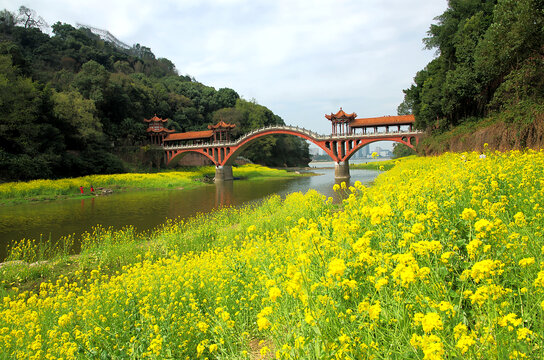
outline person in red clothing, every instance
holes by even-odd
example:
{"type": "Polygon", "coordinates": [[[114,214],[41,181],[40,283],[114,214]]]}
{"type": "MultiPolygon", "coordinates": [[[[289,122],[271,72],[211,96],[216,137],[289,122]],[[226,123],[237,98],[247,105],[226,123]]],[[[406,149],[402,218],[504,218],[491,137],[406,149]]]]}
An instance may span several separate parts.
{"type": "Polygon", "coordinates": [[[82,186],[80,186],[80,191],[82,195],[84,192],[84,190],[82,186]]]}
{"type": "Polygon", "coordinates": [[[91,184],[90,189],[91,193],[94,193],[94,188],[91,184]]]}

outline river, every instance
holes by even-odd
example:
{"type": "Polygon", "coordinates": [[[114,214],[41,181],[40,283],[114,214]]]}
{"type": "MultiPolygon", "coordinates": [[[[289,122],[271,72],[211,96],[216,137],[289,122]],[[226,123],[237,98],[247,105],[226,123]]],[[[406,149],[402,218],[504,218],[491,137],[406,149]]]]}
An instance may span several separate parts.
{"type": "MultiPolygon", "coordinates": [[[[8,244],[24,238],[31,239],[56,240],[63,236],[74,234],[75,238],[99,224],[103,226],[119,229],[132,224],[138,231],[153,229],[167,219],[191,217],[198,213],[206,213],[222,206],[230,205],[234,206],[259,201],[273,194],[285,195],[294,192],[303,192],[314,189],[327,196],[335,196],[332,188],[335,183],[333,162],[326,163],[311,163],[312,171],[321,175],[288,179],[272,179],[248,181],[242,180],[229,181],[219,184],[209,184],[193,189],[154,191],[120,192],[108,196],[94,197],[83,199],[72,199],[0,206],[0,261],[5,260],[8,244]]],[[[351,183],[358,181],[369,183],[380,173],[376,171],[351,169],[351,183]]]]}

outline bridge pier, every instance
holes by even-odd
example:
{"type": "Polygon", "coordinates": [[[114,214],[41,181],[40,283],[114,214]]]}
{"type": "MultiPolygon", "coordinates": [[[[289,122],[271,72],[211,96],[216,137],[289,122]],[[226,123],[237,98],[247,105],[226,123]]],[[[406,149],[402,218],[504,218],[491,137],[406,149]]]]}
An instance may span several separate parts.
{"type": "Polygon", "coordinates": [[[232,165],[225,165],[223,166],[216,166],[215,178],[215,182],[227,181],[231,181],[233,180],[233,176],[232,165]]]}
{"type": "Polygon", "coordinates": [[[349,160],[344,160],[346,161],[342,161],[335,163],[335,179],[338,180],[346,180],[350,178],[349,165],[349,160]]]}

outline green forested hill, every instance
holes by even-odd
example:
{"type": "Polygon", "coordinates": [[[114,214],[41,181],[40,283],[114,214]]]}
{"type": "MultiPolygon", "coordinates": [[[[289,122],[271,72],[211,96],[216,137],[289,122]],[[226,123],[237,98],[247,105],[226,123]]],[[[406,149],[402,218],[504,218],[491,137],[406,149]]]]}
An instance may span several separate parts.
{"type": "MultiPolygon", "coordinates": [[[[5,10],[0,13],[0,180],[22,180],[87,175],[85,174],[122,172],[126,168],[118,156],[146,144],[144,119],[155,115],[170,119],[167,127],[181,131],[200,130],[221,118],[237,124],[237,134],[245,133],[251,129],[273,124],[284,124],[283,120],[265,107],[242,99],[233,89],[223,88],[218,90],[200,83],[188,76],[179,75],[173,63],[165,58],[156,58],[149,48],[137,44],[130,48],[121,48],[103,40],[86,28],[75,28],[68,24],[57,23],[52,26],[52,36],[42,33],[37,22],[17,20],[16,15],[5,10]]],[[[309,161],[307,144],[299,138],[281,136],[262,139],[242,154],[255,162],[267,165],[301,165],[309,161]]]]}
{"type": "Polygon", "coordinates": [[[432,25],[424,42],[428,49],[436,49],[437,57],[415,75],[414,85],[404,91],[405,99],[399,107],[399,114],[414,112],[417,127],[439,133],[461,125],[477,122],[483,118],[492,119],[487,123],[497,121],[519,127],[539,119],[543,120],[544,104],[544,1],[537,0],[449,0],[447,10],[436,19],[437,23],[432,25]]]}

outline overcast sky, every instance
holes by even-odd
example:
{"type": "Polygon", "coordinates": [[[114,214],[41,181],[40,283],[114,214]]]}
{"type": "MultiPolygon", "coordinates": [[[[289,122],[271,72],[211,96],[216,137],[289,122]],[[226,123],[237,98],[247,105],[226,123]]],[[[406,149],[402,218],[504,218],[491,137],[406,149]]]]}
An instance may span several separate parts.
{"type": "Polygon", "coordinates": [[[22,1],[0,0],[0,7],[15,12],[21,4],[33,9],[51,25],[58,21],[72,24],[81,23],[108,30],[121,41],[130,45],[138,43],[151,48],[156,57],[164,57],[172,61],[180,74],[193,76],[196,80],[217,89],[224,87],[232,88],[247,100],[253,99],[282,117],[286,123],[308,128],[323,134],[330,134],[330,124],[323,115],[343,109],[348,112],[356,112],[360,118],[396,114],[396,108],[403,99],[403,90],[411,85],[415,74],[433,58],[434,51],[424,50],[422,42],[430,25],[447,7],[447,0],[268,0],[158,0],[154,1],[128,0],[113,1],[35,0],[22,1]]]}

